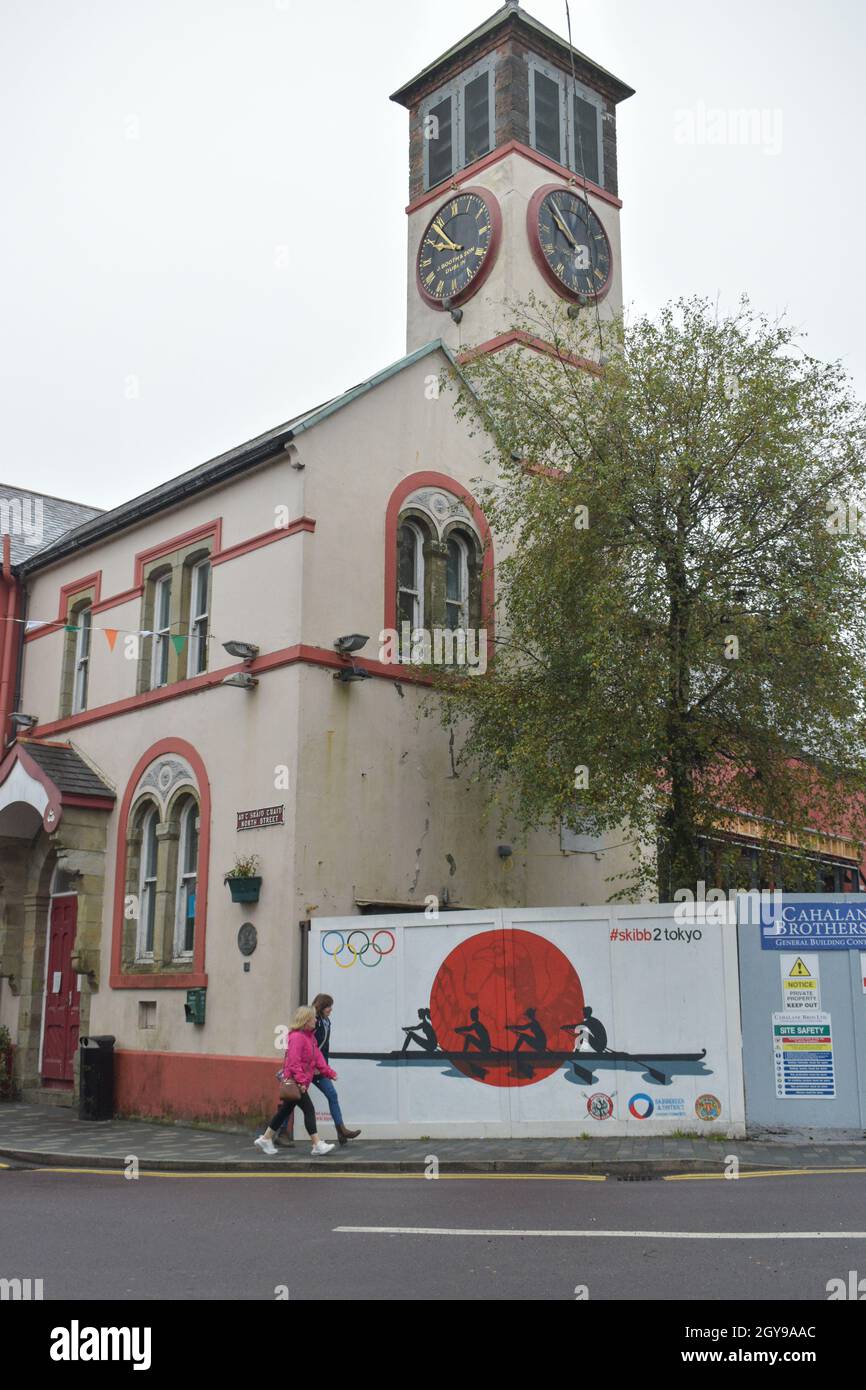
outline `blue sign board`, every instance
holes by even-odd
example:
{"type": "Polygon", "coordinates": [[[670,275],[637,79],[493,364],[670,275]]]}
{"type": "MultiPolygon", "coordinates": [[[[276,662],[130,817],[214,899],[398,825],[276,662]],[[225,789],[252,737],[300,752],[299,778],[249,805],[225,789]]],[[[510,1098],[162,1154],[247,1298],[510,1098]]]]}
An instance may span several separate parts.
{"type": "Polygon", "coordinates": [[[761,906],[761,946],[768,950],[813,950],[836,949],[866,951],[866,894],[856,894],[847,901],[813,899],[809,900],[785,900],[781,904],[771,902],[761,906]]]}

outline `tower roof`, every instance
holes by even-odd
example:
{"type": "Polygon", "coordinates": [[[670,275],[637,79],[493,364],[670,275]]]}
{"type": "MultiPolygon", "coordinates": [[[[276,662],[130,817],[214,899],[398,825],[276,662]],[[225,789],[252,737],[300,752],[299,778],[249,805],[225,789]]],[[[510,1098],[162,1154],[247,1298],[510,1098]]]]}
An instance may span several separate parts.
{"type": "Polygon", "coordinates": [[[515,0],[508,1],[486,20],[395,92],[390,99],[410,109],[427,90],[435,88],[442,74],[465,55],[467,59],[507,34],[521,37],[535,47],[553,48],[560,60],[569,65],[573,57],[585,70],[589,67],[595,74],[600,84],[608,89],[613,100],[618,103],[635,93],[632,88],[523,10],[515,0]]]}

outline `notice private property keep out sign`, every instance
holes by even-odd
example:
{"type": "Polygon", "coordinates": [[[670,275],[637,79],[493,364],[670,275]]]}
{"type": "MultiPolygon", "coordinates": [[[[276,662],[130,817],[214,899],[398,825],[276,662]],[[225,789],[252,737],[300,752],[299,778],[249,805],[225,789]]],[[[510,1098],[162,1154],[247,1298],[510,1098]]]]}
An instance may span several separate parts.
{"type": "Polygon", "coordinates": [[[866,949],[866,894],[853,896],[850,902],[810,900],[798,901],[786,901],[783,905],[769,904],[761,910],[761,945],[766,950],[787,950],[866,949]]]}

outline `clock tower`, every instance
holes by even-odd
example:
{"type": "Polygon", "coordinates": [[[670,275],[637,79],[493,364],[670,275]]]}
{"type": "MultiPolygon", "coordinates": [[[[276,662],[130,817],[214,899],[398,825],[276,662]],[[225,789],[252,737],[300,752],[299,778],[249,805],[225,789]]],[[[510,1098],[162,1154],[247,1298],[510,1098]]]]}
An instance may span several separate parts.
{"type": "Polygon", "coordinates": [[[441,337],[456,353],[467,347],[496,347],[512,319],[508,306],[534,293],[539,299],[575,306],[573,312],[618,314],[622,305],[615,107],[634,90],[510,1],[392,96],[410,111],[410,174],[407,351],[441,337]]]}

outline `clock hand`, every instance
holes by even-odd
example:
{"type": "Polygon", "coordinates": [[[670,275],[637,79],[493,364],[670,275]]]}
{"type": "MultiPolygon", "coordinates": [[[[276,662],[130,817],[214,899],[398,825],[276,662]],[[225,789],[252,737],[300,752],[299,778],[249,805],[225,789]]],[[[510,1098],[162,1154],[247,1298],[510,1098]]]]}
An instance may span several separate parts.
{"type": "Polygon", "coordinates": [[[426,243],[433,248],[432,249],[439,251],[443,251],[447,249],[453,249],[457,251],[461,251],[465,249],[461,246],[457,246],[452,243],[446,244],[441,242],[437,243],[430,243],[426,243]]]}
{"type": "Polygon", "coordinates": [[[458,250],[464,249],[463,247],[456,244],[448,237],[443,228],[436,227],[435,229],[437,233],[444,241],[449,249],[458,250]]]}
{"type": "Polygon", "coordinates": [[[577,249],[577,243],[571,231],[565,222],[554,199],[551,199],[551,206],[555,220],[560,228],[571,242],[573,246],[577,249]]]}

